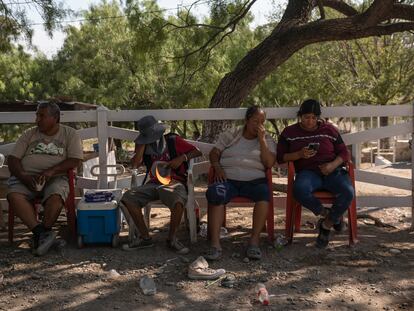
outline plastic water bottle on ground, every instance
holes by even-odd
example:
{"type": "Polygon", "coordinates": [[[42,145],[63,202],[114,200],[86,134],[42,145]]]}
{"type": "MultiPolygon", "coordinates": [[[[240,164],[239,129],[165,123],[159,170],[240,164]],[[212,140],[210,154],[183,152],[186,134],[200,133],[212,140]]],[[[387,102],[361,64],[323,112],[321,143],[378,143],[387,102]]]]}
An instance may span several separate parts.
{"type": "Polygon", "coordinates": [[[132,169],[131,172],[131,185],[130,189],[135,188],[139,186],[138,183],[138,169],[132,169]]]}
{"type": "Polygon", "coordinates": [[[156,286],[154,280],[150,277],[146,275],[140,279],[140,286],[142,290],[144,295],[152,295],[156,294],[156,286]]]}
{"type": "Polygon", "coordinates": [[[258,299],[262,305],[269,305],[270,301],[269,300],[269,295],[267,290],[264,284],[262,283],[258,283],[256,286],[256,291],[258,299]]]}

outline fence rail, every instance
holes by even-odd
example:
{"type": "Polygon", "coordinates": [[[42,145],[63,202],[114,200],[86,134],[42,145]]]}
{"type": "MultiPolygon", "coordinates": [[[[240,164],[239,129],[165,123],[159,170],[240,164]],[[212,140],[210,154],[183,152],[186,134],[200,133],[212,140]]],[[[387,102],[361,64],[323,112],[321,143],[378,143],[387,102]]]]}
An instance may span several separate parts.
{"type": "MultiPolygon", "coordinates": [[[[171,121],[196,120],[240,120],[244,118],[246,108],[222,109],[194,109],[136,110],[127,110],[121,111],[109,110],[104,107],[98,107],[97,111],[66,111],[61,113],[61,121],[70,123],[87,122],[97,123],[95,126],[78,130],[82,139],[98,138],[99,148],[99,162],[102,168],[106,165],[108,148],[107,143],[109,137],[133,141],[138,132],[113,126],[108,126],[108,122],[116,122],[135,121],[147,115],[154,115],[158,120],[171,121]]],[[[344,141],[349,145],[353,145],[353,150],[359,150],[359,144],[368,141],[405,134],[411,134],[413,130],[413,105],[393,105],[389,106],[361,106],[323,107],[323,116],[331,118],[335,117],[358,118],[379,117],[383,116],[394,117],[400,117],[400,123],[343,135],[344,141]]],[[[413,183],[411,179],[357,170],[356,174],[357,180],[411,191],[413,183]]],[[[383,207],[388,206],[412,206],[412,195],[410,196],[388,197],[372,196],[358,198],[358,207],[371,206],[383,207]]],[[[1,112],[0,117],[0,124],[34,123],[35,117],[35,112],[1,112]]],[[[297,108],[265,108],[268,119],[292,119],[296,117],[297,108]]],[[[199,142],[194,142],[205,155],[211,149],[211,145],[199,142]]],[[[101,177],[101,188],[107,185],[106,175],[101,177]]],[[[9,147],[0,145],[0,153],[9,147]]],[[[412,160],[414,158],[412,150],[412,160]]]]}

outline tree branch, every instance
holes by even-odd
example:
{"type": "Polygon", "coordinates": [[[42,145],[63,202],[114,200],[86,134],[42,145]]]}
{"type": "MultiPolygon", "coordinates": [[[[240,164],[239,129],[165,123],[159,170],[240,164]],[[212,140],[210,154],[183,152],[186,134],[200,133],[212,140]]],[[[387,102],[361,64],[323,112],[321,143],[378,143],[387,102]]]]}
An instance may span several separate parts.
{"type": "Polygon", "coordinates": [[[396,0],[375,0],[365,12],[360,15],[361,23],[368,27],[376,25],[381,22],[389,18],[390,13],[396,0]]]}
{"type": "Polygon", "coordinates": [[[394,5],[390,14],[391,18],[401,19],[405,20],[414,21],[414,6],[405,4],[394,4],[394,5]]]}
{"type": "Polygon", "coordinates": [[[357,15],[359,13],[356,9],[344,2],[340,0],[321,0],[323,6],[328,7],[337,11],[348,17],[351,16],[357,15]]]}

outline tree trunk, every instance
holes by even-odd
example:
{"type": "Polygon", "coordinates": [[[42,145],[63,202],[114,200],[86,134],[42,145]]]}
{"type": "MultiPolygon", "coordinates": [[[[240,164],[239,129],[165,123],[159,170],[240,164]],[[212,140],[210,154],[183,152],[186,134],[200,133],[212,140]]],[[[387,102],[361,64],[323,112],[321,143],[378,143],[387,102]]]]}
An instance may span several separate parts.
{"type": "MultiPolygon", "coordinates": [[[[245,56],[237,65],[234,70],[224,76],[212,98],[209,107],[214,108],[238,108],[255,87],[259,83],[289,58],[293,54],[309,44],[336,40],[347,40],[406,31],[414,29],[414,23],[409,22],[391,23],[385,26],[382,22],[394,18],[399,19],[414,20],[414,8],[410,5],[402,5],[390,0],[376,0],[361,14],[344,1],[320,1],[324,6],[329,7],[349,17],[314,21],[308,22],[312,12],[318,1],[314,0],[290,0],[281,21],[269,36],[245,56]]],[[[203,140],[213,141],[218,133],[222,132],[227,125],[227,122],[213,121],[204,123],[203,140]]]]}

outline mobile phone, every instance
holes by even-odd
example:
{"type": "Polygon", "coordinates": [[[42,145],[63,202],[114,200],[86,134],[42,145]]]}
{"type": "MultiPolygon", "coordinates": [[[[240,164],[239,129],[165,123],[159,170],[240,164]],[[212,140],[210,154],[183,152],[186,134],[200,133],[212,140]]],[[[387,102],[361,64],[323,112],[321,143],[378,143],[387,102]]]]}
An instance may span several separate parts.
{"type": "Polygon", "coordinates": [[[309,143],[307,147],[310,151],[311,150],[317,151],[319,148],[320,144],[318,143],[312,142],[314,143],[309,143]]]}

